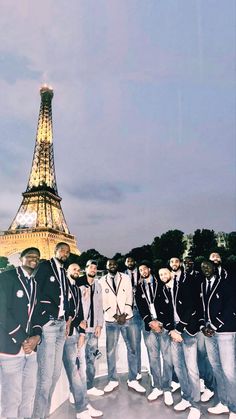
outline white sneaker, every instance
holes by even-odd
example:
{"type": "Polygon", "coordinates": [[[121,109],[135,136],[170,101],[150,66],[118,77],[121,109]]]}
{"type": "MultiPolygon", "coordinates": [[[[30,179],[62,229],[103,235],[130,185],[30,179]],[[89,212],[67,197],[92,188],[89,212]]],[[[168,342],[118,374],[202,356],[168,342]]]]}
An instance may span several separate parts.
{"type": "Polygon", "coordinates": [[[164,391],[164,403],[168,406],[169,406],[173,405],[174,401],[173,403],[173,398],[171,392],[172,391],[164,391]]]}
{"type": "Polygon", "coordinates": [[[127,383],[129,388],[131,388],[137,392],[140,393],[145,393],[146,391],[146,389],[142,386],[141,386],[137,380],[133,380],[129,381],[128,379],[127,383]]]}
{"type": "Polygon", "coordinates": [[[105,386],[104,391],[106,393],[112,392],[115,388],[119,386],[119,382],[117,381],[109,381],[107,385],[105,386]]]}
{"type": "Polygon", "coordinates": [[[202,394],[205,390],[205,384],[203,379],[200,379],[200,391],[202,394]]]}
{"type": "Polygon", "coordinates": [[[179,411],[183,411],[187,409],[187,408],[191,406],[190,402],[184,399],[182,399],[178,404],[174,406],[174,410],[179,411]]]}
{"type": "Polygon", "coordinates": [[[232,412],[230,412],[229,417],[229,419],[236,419],[236,413],[232,412]]]}
{"type": "Polygon", "coordinates": [[[171,385],[172,389],[172,392],[174,392],[180,388],[180,384],[173,381],[172,381],[171,385]]]}
{"type": "Polygon", "coordinates": [[[199,409],[192,407],[191,406],[187,419],[199,419],[201,415],[201,411],[199,409]]]}
{"type": "Polygon", "coordinates": [[[207,409],[209,413],[216,414],[220,414],[229,412],[229,410],[227,406],[222,404],[220,401],[216,406],[212,407],[211,407],[207,409]]]}
{"type": "Polygon", "coordinates": [[[142,374],[141,373],[137,373],[136,380],[138,381],[142,379],[142,374]]]}
{"type": "Polygon", "coordinates": [[[97,387],[92,387],[94,388],[91,388],[87,390],[87,394],[93,396],[100,396],[104,395],[104,391],[96,388],[97,387]]]}
{"type": "Polygon", "coordinates": [[[201,395],[201,400],[202,402],[206,402],[210,400],[214,395],[214,392],[207,388],[206,388],[204,392],[201,395]]]}
{"type": "Polygon", "coordinates": [[[76,403],[75,402],[73,394],[70,392],[69,397],[69,402],[72,404],[76,403]]]}
{"type": "Polygon", "coordinates": [[[94,408],[89,404],[87,405],[88,411],[89,413],[92,418],[100,417],[103,416],[103,412],[94,408]]]}
{"type": "Polygon", "coordinates": [[[159,388],[154,388],[150,394],[149,394],[147,398],[149,401],[153,401],[157,399],[157,398],[163,394],[163,391],[158,389],[159,388]]]}
{"type": "Polygon", "coordinates": [[[92,419],[92,417],[90,415],[88,410],[81,412],[76,414],[76,418],[79,419],[92,419]]]}

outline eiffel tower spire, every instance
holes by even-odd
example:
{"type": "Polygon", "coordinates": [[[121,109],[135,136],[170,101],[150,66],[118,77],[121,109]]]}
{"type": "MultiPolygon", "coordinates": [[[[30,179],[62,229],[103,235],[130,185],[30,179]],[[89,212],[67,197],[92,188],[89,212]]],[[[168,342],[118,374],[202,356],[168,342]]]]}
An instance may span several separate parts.
{"type": "Polygon", "coordinates": [[[36,141],[32,165],[31,171],[27,188],[27,192],[38,190],[47,190],[57,195],[57,189],[55,171],[54,163],[53,144],[52,110],[53,89],[45,85],[40,90],[41,98],[41,102],[39,114],[36,141]]]}
{"type": "Polygon", "coordinates": [[[67,242],[71,247],[73,253],[79,254],[74,236],[70,234],[61,206],[61,198],[58,194],[56,179],[54,162],[53,143],[52,108],[53,89],[44,84],[40,90],[41,100],[35,145],[31,169],[26,190],[23,194],[23,199],[15,217],[12,222],[8,230],[0,236],[1,254],[7,256],[12,253],[23,249],[26,245],[39,247],[43,258],[48,258],[52,256],[54,245],[59,241],[67,242]]]}
{"type": "Polygon", "coordinates": [[[38,122],[36,140],[31,170],[27,187],[26,192],[23,193],[23,200],[19,209],[9,229],[13,230],[29,228],[50,228],[67,233],[69,232],[60,203],[61,199],[58,194],[57,189],[55,170],[54,164],[53,143],[52,114],[52,105],[53,89],[45,85],[40,89],[41,101],[38,122]]]}

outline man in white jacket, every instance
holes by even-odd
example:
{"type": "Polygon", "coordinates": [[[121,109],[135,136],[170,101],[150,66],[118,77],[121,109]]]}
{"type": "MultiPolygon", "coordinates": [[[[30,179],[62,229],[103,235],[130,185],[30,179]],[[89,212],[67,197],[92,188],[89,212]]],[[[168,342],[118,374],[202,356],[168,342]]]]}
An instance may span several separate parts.
{"type": "Polygon", "coordinates": [[[145,393],[145,388],[140,385],[136,379],[137,373],[137,353],[132,305],[133,307],[133,294],[131,282],[129,276],[118,271],[118,265],[116,261],[112,259],[109,259],[106,266],[108,271],[108,274],[102,277],[100,281],[102,287],[103,303],[104,316],[106,328],[106,344],[108,371],[108,383],[104,389],[105,392],[112,392],[119,384],[116,368],[116,350],[120,333],[121,333],[125,342],[127,348],[128,368],[128,379],[127,383],[129,387],[140,393],[145,393]]]}

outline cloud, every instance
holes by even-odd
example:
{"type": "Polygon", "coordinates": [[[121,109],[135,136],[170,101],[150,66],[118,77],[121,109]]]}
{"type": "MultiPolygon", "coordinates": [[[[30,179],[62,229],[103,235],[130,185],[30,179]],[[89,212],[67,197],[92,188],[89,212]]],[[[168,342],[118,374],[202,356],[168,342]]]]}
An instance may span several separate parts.
{"type": "Polygon", "coordinates": [[[33,70],[30,67],[30,62],[28,58],[24,56],[15,54],[8,52],[0,51],[0,78],[1,78],[11,84],[14,84],[18,80],[24,80],[29,79],[34,80],[39,78],[43,74],[39,71],[33,70]]]}
{"type": "Polygon", "coordinates": [[[132,194],[140,193],[140,188],[138,185],[116,182],[100,182],[95,180],[91,183],[79,183],[79,185],[74,185],[66,190],[72,195],[77,196],[80,200],[95,201],[99,201],[112,204],[116,204],[123,201],[132,194]]]}

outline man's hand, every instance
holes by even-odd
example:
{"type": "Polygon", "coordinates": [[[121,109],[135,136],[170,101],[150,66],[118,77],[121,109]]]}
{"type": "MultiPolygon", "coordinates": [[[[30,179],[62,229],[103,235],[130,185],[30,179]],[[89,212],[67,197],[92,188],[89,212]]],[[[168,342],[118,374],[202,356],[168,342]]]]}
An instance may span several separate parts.
{"type": "Polygon", "coordinates": [[[67,338],[69,336],[71,323],[72,321],[72,317],[70,316],[66,323],[65,337],[67,338]]]}
{"type": "Polygon", "coordinates": [[[96,326],[95,331],[94,333],[97,338],[99,338],[101,334],[102,327],[100,326],[96,326]]]}
{"type": "Polygon", "coordinates": [[[22,344],[22,347],[25,353],[26,354],[30,354],[36,347],[40,341],[40,336],[38,335],[27,338],[22,344]]]}
{"type": "Polygon", "coordinates": [[[126,317],[129,315],[125,313],[118,315],[116,319],[118,324],[123,325],[126,323],[126,317]]]}
{"type": "Polygon", "coordinates": [[[183,340],[182,336],[177,331],[173,330],[172,329],[169,333],[169,334],[174,342],[179,343],[181,343],[183,340]]]}
{"type": "Polygon", "coordinates": [[[205,326],[207,327],[203,327],[201,330],[203,334],[207,337],[212,337],[215,333],[215,331],[209,326],[205,326]]]}
{"type": "Polygon", "coordinates": [[[157,333],[161,333],[162,331],[162,327],[158,321],[159,320],[152,320],[149,324],[149,325],[152,330],[153,331],[157,333]]]}
{"type": "Polygon", "coordinates": [[[80,350],[85,343],[85,334],[80,334],[77,342],[77,347],[78,351],[80,350]]]}
{"type": "Polygon", "coordinates": [[[86,320],[82,320],[79,325],[80,328],[85,329],[87,328],[87,321],[86,320]]]}

